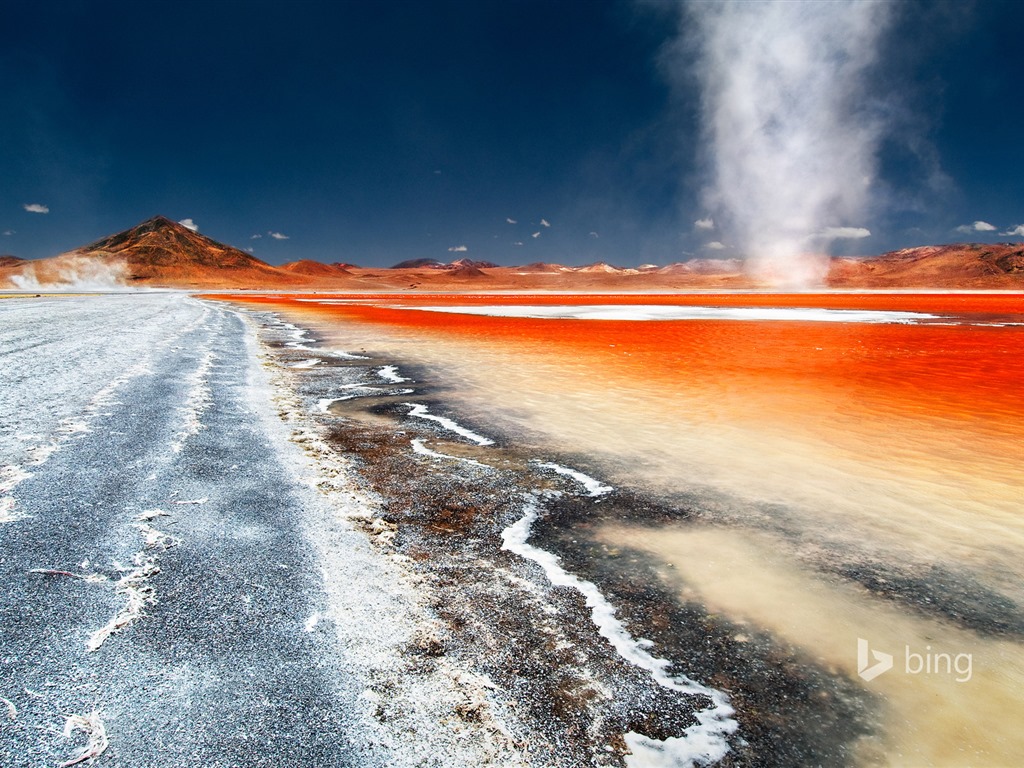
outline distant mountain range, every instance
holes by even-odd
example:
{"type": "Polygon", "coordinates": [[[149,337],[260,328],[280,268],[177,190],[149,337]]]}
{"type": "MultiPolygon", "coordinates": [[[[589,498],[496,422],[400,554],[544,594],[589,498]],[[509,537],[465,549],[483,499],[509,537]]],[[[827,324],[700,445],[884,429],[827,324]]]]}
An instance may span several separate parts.
{"type": "Polygon", "coordinates": [[[407,260],[394,265],[391,269],[439,269],[444,270],[467,269],[478,269],[499,268],[499,265],[488,261],[476,261],[465,258],[446,263],[430,258],[417,259],[407,260]]]}
{"type": "MultiPolygon", "coordinates": [[[[386,269],[363,268],[352,264],[302,260],[274,267],[239,249],[220,243],[159,215],[132,228],[53,258],[28,261],[12,256],[0,256],[0,286],[34,289],[50,286],[111,287],[116,285],[206,289],[263,289],[391,291],[398,290],[527,290],[636,291],[767,288],[745,273],[743,262],[737,259],[697,259],[673,264],[623,268],[604,263],[575,267],[537,262],[513,268],[465,258],[446,263],[432,258],[404,261],[386,269]]],[[[1024,243],[1009,244],[960,244],[912,248],[869,258],[832,258],[825,287],[851,289],[1024,289],[1024,243]]]]}

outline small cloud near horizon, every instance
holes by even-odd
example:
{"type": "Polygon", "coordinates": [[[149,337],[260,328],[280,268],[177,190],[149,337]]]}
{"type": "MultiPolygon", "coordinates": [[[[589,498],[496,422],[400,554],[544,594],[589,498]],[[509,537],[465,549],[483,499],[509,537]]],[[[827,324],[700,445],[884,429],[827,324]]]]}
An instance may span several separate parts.
{"type": "Polygon", "coordinates": [[[518,241],[512,243],[513,246],[522,246],[524,242],[518,241]]]}
{"type": "Polygon", "coordinates": [[[457,252],[459,253],[468,251],[468,246],[463,245],[455,246],[447,248],[449,252],[457,252]]]}
{"type": "Polygon", "coordinates": [[[540,221],[541,226],[546,227],[546,228],[551,226],[551,225],[546,219],[542,218],[540,221]]]}
{"type": "Polygon", "coordinates": [[[694,222],[694,228],[698,230],[713,230],[715,225],[713,220],[710,216],[705,218],[699,219],[694,222]]]}
{"type": "Polygon", "coordinates": [[[263,238],[263,235],[259,233],[255,234],[254,234],[249,238],[253,240],[263,238]]]}
{"type": "Polygon", "coordinates": [[[541,234],[539,231],[532,234],[531,237],[535,238],[539,238],[541,234]]]}
{"type": "Polygon", "coordinates": [[[290,239],[288,236],[279,232],[267,231],[270,237],[276,240],[285,240],[290,239]]]}
{"type": "Polygon", "coordinates": [[[506,221],[509,224],[517,224],[517,220],[515,220],[507,216],[506,221]]]}
{"type": "Polygon", "coordinates": [[[963,225],[956,227],[956,231],[961,233],[968,234],[975,232],[991,232],[997,229],[995,226],[987,222],[978,220],[969,225],[963,225]]]}
{"type": "Polygon", "coordinates": [[[1013,236],[1024,237],[1024,223],[1011,228],[1004,232],[1000,232],[1000,236],[1013,236]]]}
{"type": "Polygon", "coordinates": [[[828,227],[821,232],[822,236],[828,239],[860,239],[868,237],[872,234],[869,229],[862,227],[828,227]]]}
{"type": "Polygon", "coordinates": [[[194,232],[198,232],[199,228],[192,218],[185,218],[177,222],[186,228],[194,232]]]}
{"type": "Polygon", "coordinates": [[[3,233],[4,236],[10,236],[16,233],[15,232],[14,230],[5,230],[3,233]]]}
{"type": "Polygon", "coordinates": [[[710,250],[723,250],[727,248],[724,244],[718,241],[713,241],[704,246],[710,250]]]}
{"type": "Polygon", "coordinates": [[[42,204],[36,203],[29,204],[24,204],[23,207],[25,211],[34,213],[47,214],[50,210],[48,206],[42,204]]]}
{"type": "Polygon", "coordinates": [[[598,233],[594,231],[590,231],[588,235],[594,238],[597,239],[600,237],[598,233]]]}

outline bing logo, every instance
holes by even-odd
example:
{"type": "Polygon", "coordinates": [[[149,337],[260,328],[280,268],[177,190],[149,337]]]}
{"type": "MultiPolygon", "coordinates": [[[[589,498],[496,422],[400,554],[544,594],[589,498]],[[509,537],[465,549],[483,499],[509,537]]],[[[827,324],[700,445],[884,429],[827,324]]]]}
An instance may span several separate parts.
{"type": "MultiPolygon", "coordinates": [[[[926,653],[915,653],[908,644],[905,648],[905,659],[904,672],[909,675],[926,674],[958,675],[954,679],[959,683],[968,682],[972,676],[973,659],[971,654],[959,653],[954,656],[948,653],[932,652],[931,646],[926,646],[926,653]]],[[[876,650],[871,650],[866,639],[858,638],[857,647],[857,671],[859,676],[868,683],[894,667],[894,655],[876,650]]]]}
{"type": "Polygon", "coordinates": [[[876,662],[869,666],[869,646],[867,640],[858,637],[858,659],[857,670],[861,678],[869,682],[893,667],[893,655],[875,650],[871,652],[876,662]]]}

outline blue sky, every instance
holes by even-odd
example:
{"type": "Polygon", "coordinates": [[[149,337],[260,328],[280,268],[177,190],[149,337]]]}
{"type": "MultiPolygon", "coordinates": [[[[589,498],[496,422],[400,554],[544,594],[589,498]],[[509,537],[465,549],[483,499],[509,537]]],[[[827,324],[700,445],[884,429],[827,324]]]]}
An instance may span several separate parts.
{"type": "MultiPolygon", "coordinates": [[[[0,52],[0,179],[0,252],[33,258],[49,256],[121,230],[155,214],[194,221],[202,233],[276,263],[302,258],[386,266],[407,258],[464,256],[510,264],[542,260],[576,264],[604,260],[623,265],[745,255],[729,232],[694,224],[717,219],[708,202],[708,126],[693,19],[705,7],[698,3],[620,2],[226,2],[62,2],[59,7],[6,3],[0,15],[7,39],[0,52]]],[[[869,254],[931,242],[1024,240],[1024,209],[1024,143],[1020,139],[1024,61],[1018,50],[1024,3],[935,3],[901,3],[877,40],[878,54],[862,76],[886,129],[871,147],[875,171],[871,198],[852,219],[820,224],[871,234],[831,243],[832,251],[869,254]]]]}

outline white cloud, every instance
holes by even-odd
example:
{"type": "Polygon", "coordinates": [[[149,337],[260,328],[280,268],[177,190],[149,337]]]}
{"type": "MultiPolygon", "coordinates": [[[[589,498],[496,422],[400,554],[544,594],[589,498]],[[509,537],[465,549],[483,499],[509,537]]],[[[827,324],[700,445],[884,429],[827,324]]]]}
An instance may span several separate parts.
{"type": "Polygon", "coordinates": [[[592,237],[596,239],[599,238],[599,234],[597,232],[593,231],[592,231],[588,234],[592,237]]]}
{"type": "Polygon", "coordinates": [[[248,247],[244,250],[251,254],[254,253],[254,249],[252,247],[248,247]]]}
{"type": "Polygon", "coordinates": [[[723,243],[717,241],[713,241],[704,246],[710,250],[723,250],[727,248],[723,243]]]}
{"type": "Polygon", "coordinates": [[[14,230],[5,230],[3,233],[4,236],[10,236],[16,233],[15,232],[14,230]]]}
{"type": "Polygon", "coordinates": [[[871,233],[867,228],[859,227],[828,227],[822,231],[821,235],[828,239],[859,239],[871,236],[871,233]]]}
{"type": "Polygon", "coordinates": [[[45,214],[49,213],[49,209],[46,205],[35,203],[30,204],[25,204],[23,207],[25,211],[30,212],[36,213],[45,214]]]}
{"type": "Polygon", "coordinates": [[[713,219],[710,217],[699,219],[694,222],[694,228],[698,230],[711,230],[715,227],[713,219]]]}
{"type": "Polygon", "coordinates": [[[186,228],[194,232],[198,232],[199,228],[192,218],[185,218],[177,222],[186,228]]]}
{"type": "Polygon", "coordinates": [[[262,238],[262,234],[257,233],[257,234],[252,235],[250,239],[254,239],[253,240],[262,238]]]}
{"type": "Polygon", "coordinates": [[[541,233],[539,231],[532,234],[531,237],[535,238],[539,238],[541,233]]]}
{"type": "Polygon", "coordinates": [[[512,243],[515,246],[521,246],[524,244],[520,241],[517,241],[512,243]]]}
{"type": "Polygon", "coordinates": [[[1020,224],[1008,230],[999,234],[1005,236],[1013,236],[1024,237],[1024,224],[1020,224]]]}
{"type": "Polygon", "coordinates": [[[517,221],[511,218],[507,217],[505,221],[509,224],[515,224],[518,222],[517,221]]]}
{"type": "Polygon", "coordinates": [[[283,234],[278,232],[268,231],[269,236],[274,239],[279,240],[285,240],[289,239],[289,236],[283,234]]]}
{"type": "Polygon", "coordinates": [[[551,225],[546,219],[542,218],[540,221],[541,226],[546,227],[550,227],[551,225]]]}
{"type": "Polygon", "coordinates": [[[987,222],[983,221],[976,221],[970,225],[962,225],[957,227],[956,231],[966,234],[969,234],[975,232],[989,232],[994,231],[998,228],[987,222]]]}
{"type": "Polygon", "coordinates": [[[448,250],[450,252],[459,252],[459,253],[468,251],[468,247],[464,245],[449,247],[448,250]]]}

